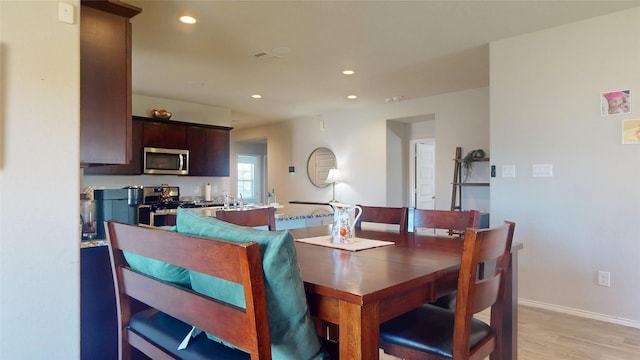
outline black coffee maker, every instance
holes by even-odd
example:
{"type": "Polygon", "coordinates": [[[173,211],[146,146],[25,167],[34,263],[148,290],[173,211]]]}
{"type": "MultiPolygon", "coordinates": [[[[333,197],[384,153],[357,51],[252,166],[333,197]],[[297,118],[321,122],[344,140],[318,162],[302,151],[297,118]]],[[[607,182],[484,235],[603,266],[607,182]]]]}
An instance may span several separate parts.
{"type": "Polygon", "coordinates": [[[131,186],[120,189],[106,189],[94,190],[94,197],[96,202],[97,236],[98,239],[106,239],[106,234],[104,226],[104,221],[112,220],[132,224],[138,224],[138,207],[143,201],[143,188],[136,186],[131,186]]]}

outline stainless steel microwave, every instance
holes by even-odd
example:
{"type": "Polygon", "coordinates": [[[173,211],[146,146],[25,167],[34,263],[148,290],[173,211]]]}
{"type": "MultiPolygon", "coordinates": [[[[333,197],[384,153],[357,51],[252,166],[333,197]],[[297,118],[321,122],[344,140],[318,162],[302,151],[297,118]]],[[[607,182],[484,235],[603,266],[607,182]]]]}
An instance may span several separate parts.
{"type": "Polygon", "coordinates": [[[189,150],[160,148],[148,147],[144,147],[143,165],[144,173],[147,174],[163,174],[186,175],[188,174],[189,166],[189,150]]]}

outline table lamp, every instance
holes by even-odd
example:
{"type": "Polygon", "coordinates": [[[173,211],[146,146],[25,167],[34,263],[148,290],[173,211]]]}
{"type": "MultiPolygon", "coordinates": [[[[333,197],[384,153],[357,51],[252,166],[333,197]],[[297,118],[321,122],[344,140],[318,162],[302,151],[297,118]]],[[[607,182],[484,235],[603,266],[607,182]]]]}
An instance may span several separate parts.
{"type": "Polygon", "coordinates": [[[340,181],[339,177],[339,173],[337,168],[331,168],[329,172],[325,181],[325,183],[329,183],[332,184],[333,190],[333,195],[332,200],[329,201],[331,202],[338,202],[335,198],[335,184],[340,181]]]}

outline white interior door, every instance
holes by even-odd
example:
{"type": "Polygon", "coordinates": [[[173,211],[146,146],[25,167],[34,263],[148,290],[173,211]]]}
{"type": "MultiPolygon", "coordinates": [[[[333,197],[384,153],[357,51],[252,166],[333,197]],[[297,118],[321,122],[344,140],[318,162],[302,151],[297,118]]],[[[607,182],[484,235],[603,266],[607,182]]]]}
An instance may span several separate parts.
{"type": "Polygon", "coordinates": [[[413,141],[412,151],[414,155],[411,157],[414,159],[413,166],[414,169],[412,179],[413,184],[412,188],[414,193],[412,206],[419,209],[435,209],[435,140],[431,139],[429,140],[417,140],[413,141]]]}

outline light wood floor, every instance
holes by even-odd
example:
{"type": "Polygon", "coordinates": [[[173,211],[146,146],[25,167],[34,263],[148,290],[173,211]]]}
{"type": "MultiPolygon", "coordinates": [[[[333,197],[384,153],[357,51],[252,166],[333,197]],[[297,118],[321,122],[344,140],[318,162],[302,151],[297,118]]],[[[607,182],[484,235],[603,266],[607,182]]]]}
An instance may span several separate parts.
{"type": "MultiPolygon", "coordinates": [[[[518,360],[640,360],[640,329],[633,328],[531,307],[519,305],[518,344],[518,360]]],[[[478,317],[486,321],[489,313],[480,313],[478,317]]],[[[397,359],[386,354],[380,359],[397,359]]]]}

